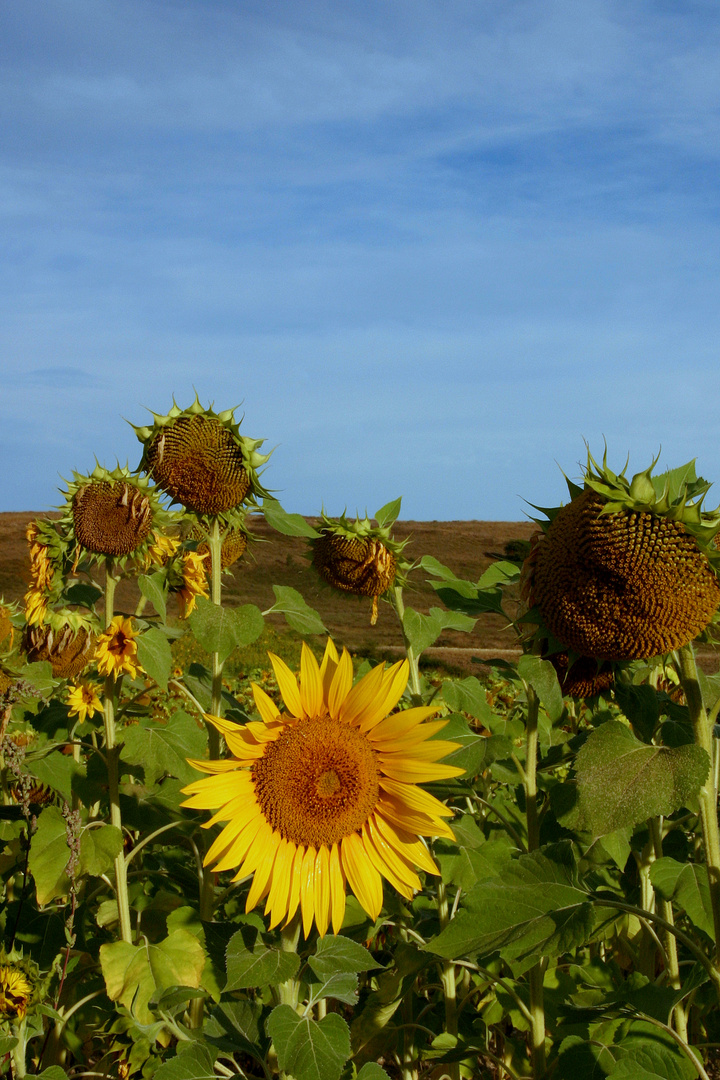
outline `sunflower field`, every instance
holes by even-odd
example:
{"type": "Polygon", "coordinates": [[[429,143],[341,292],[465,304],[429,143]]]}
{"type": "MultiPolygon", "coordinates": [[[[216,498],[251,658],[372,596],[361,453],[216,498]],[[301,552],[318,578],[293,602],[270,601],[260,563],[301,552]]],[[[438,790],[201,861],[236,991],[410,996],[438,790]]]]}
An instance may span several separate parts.
{"type": "Polygon", "coordinates": [[[262,440],[242,435],[232,410],[217,412],[197,400],[135,428],[142,450],[138,467],[75,473],[58,512],[28,527],[29,583],[23,604],[0,603],[0,931],[0,1076],[177,1080],[460,1080],[711,1080],[720,1076],[720,836],[718,820],[720,677],[697,668],[693,641],[713,642],[720,603],[720,514],[703,506],[709,486],[690,464],[667,472],[615,473],[589,456],[582,485],[570,483],[566,505],[543,511],[531,543],[514,545],[474,582],[393,537],[400,499],[361,519],[320,517],[315,524],[285,511],[267,488],[262,440]],[[368,621],[394,619],[403,658],[392,664],[352,656],[295,589],[277,585],[272,608],[223,603],[223,576],[252,546],[248,515],[260,513],[277,533],[306,539],[308,558],[327,588],[366,599],[368,621]],[[419,661],[445,629],[470,632],[488,611],[501,616],[517,635],[517,663],[497,661],[464,678],[427,670],[419,661]],[[430,580],[438,602],[426,615],[408,605],[409,583],[430,580]],[[131,579],[141,595],[135,610],[121,610],[115,590],[131,579]]]}

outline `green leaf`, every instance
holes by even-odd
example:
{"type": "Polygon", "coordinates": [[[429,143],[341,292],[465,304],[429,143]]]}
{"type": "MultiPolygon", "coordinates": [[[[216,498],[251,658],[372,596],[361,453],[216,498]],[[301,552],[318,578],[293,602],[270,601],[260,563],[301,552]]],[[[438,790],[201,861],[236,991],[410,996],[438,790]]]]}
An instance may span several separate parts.
{"type": "Polygon", "coordinates": [[[234,934],[228,943],[226,952],[227,970],[227,982],[224,988],[225,992],[271,984],[277,985],[296,975],[302,962],[296,953],[288,952],[275,948],[266,948],[254,927],[244,927],[234,934]]]}
{"type": "Polygon", "coordinates": [[[204,1025],[204,1034],[215,1041],[221,1049],[239,1050],[257,1057],[261,1057],[260,1047],[263,1041],[261,1034],[261,1022],[263,1006],[261,1001],[242,999],[225,1001],[214,1009],[204,1025]]]}
{"type": "Polygon", "coordinates": [[[658,695],[655,689],[647,684],[641,685],[625,684],[617,682],[614,687],[614,696],[617,703],[624,714],[631,723],[635,732],[643,742],[650,743],[659,719],[658,695]]]}
{"type": "Polygon", "coordinates": [[[327,633],[327,630],[316,610],[309,606],[298,591],[288,586],[272,585],[277,601],[266,614],[275,613],[284,614],[286,621],[290,627],[302,636],[327,633]]]}
{"type": "Polygon", "coordinates": [[[115,859],[123,848],[123,838],[121,830],[116,826],[106,824],[96,827],[83,829],[80,840],[80,862],[79,873],[99,876],[109,870],[115,859]]]}
{"type": "Polygon", "coordinates": [[[299,514],[287,513],[277,500],[270,498],[264,498],[262,507],[264,515],[270,526],[276,531],[284,535],[300,537],[318,538],[320,534],[299,514]]]}
{"type": "Polygon", "coordinates": [[[169,987],[185,986],[198,989],[206,960],[205,952],[195,936],[179,928],[158,944],[151,944],[147,940],[136,946],[121,940],[100,946],[100,961],[108,995],[114,1001],[118,1001],[127,1008],[141,1024],[151,1024],[156,1018],[149,1008],[149,1001],[169,987]]]}
{"type": "Polygon", "coordinates": [[[138,584],[141,594],[150,601],[158,615],[166,622],[166,610],[165,575],[159,571],[150,576],[146,575],[142,575],[138,577],[138,584]]]}
{"type": "Polygon", "coordinates": [[[696,745],[685,745],[674,748],[648,746],[638,740],[625,724],[619,721],[607,721],[592,732],[579,752],[576,764],[581,810],[594,836],[599,836],[635,824],[657,815],[668,815],[684,806],[699,790],[708,775],[709,761],[705,750],[696,745]]]}
{"type": "Polygon", "coordinates": [[[288,1005],[280,1005],[273,1010],[267,1021],[267,1029],[274,1043],[280,1068],[298,1080],[339,1080],[342,1069],[351,1054],[349,1027],[337,1013],[331,1013],[317,1023],[308,1017],[301,1017],[288,1005]]]}
{"type": "Polygon", "coordinates": [[[146,672],[163,690],[167,690],[168,681],[172,667],[172,656],[170,644],[165,634],[159,628],[150,628],[136,638],[139,662],[146,672]]]}
{"type": "Polygon", "coordinates": [[[48,693],[53,688],[55,681],[52,672],[52,665],[47,661],[37,661],[39,662],[25,664],[20,670],[20,677],[41,695],[48,693]]]}
{"type": "Polygon", "coordinates": [[[390,1080],[388,1075],[376,1062],[367,1062],[360,1070],[357,1076],[357,1080],[390,1080]]]}
{"type": "Polygon", "coordinates": [[[316,1001],[326,998],[332,998],[353,1006],[358,1004],[358,975],[350,973],[340,973],[330,976],[323,982],[310,984],[311,999],[316,1001]]]}
{"type": "Polygon", "coordinates": [[[68,604],[92,608],[103,595],[103,591],[93,584],[81,582],[77,582],[64,591],[63,598],[68,604]]]}
{"type": "Polygon", "coordinates": [[[143,766],[146,784],[151,787],[161,777],[167,774],[187,782],[198,779],[197,771],[188,764],[188,758],[197,760],[203,757],[207,743],[207,733],[194,718],[180,709],[165,725],[144,716],[138,724],[121,729],[120,737],[123,741],[122,760],[130,764],[143,766]]]}
{"type": "MultiPolygon", "coordinates": [[[[68,1080],[67,1073],[60,1066],[54,1065],[46,1069],[40,1074],[38,1074],[38,1080],[68,1080]]],[[[14,1045],[18,1040],[13,1040],[14,1045]]]]}
{"type": "Polygon", "coordinates": [[[479,736],[471,729],[463,716],[459,714],[452,714],[446,718],[448,723],[436,737],[440,739],[454,742],[460,744],[459,748],[443,759],[444,763],[464,769],[467,779],[473,779],[485,767],[487,754],[491,740],[487,737],[479,736]]]}
{"type": "Polygon", "coordinates": [[[497,950],[519,972],[525,970],[540,956],[556,957],[586,942],[593,929],[593,910],[588,894],[577,886],[572,865],[556,859],[558,855],[567,859],[567,845],[558,845],[553,851],[554,859],[538,851],[522,856],[503,867],[496,878],[476,884],[466,896],[460,912],[440,934],[425,946],[428,951],[451,959],[468,955],[488,956],[497,950]]]}
{"type": "Polygon", "coordinates": [[[29,857],[29,869],[35,881],[38,903],[41,907],[53,899],[67,895],[70,883],[65,871],[70,855],[67,839],[66,824],[61,812],[57,807],[46,807],[38,819],[38,827],[32,838],[29,857]]]}
{"type": "Polygon", "coordinates": [[[381,528],[386,528],[392,525],[397,519],[401,508],[402,496],[396,499],[387,503],[375,512],[374,517],[376,521],[381,528]]]}
{"type": "Polygon", "coordinates": [[[654,862],[650,869],[650,876],[654,889],[666,900],[674,903],[682,908],[696,927],[706,933],[710,938],[714,938],[714,927],[707,869],[704,865],[689,863],[682,864],[669,857],[663,857],[654,862]]]}
{"type": "Polygon", "coordinates": [[[308,963],[319,979],[323,980],[339,973],[357,973],[383,967],[365,948],[349,938],[339,935],[327,935],[318,941],[315,954],[308,958],[308,963]]]}
{"type": "Polygon", "coordinates": [[[262,632],[264,625],[262,614],[256,606],[250,604],[235,608],[222,607],[203,597],[197,597],[195,609],[188,618],[194,638],[207,653],[217,652],[221,663],[225,661],[235,647],[248,645],[255,641],[262,632]]]}
{"type": "Polygon", "coordinates": [[[559,720],[563,711],[563,699],[556,671],[550,662],[530,654],[525,654],[520,659],[517,666],[518,675],[534,689],[540,702],[553,722],[559,720]]]}
{"type": "Polygon", "coordinates": [[[608,1080],[673,1080],[696,1080],[697,1071],[669,1034],[656,1026],[642,1020],[631,1020],[624,1023],[618,1030],[618,1037],[615,1041],[619,1058],[608,1074],[608,1080]]]}
{"type": "Polygon", "coordinates": [[[48,785],[55,791],[59,792],[68,803],[72,801],[72,787],[74,778],[84,776],[85,768],[74,760],[72,756],[64,754],[58,750],[50,753],[44,757],[36,759],[28,763],[29,772],[41,782],[48,785]]]}
{"type": "Polygon", "coordinates": [[[450,629],[469,632],[474,628],[475,620],[462,613],[444,610],[439,608],[431,608],[428,615],[423,615],[410,608],[406,608],[403,618],[403,626],[405,633],[417,656],[433,644],[445,629],[450,629]]]}
{"type": "Polygon", "coordinates": [[[494,718],[494,715],[487,700],[487,694],[484,686],[474,675],[461,680],[454,681],[448,680],[443,682],[441,692],[442,698],[451,710],[464,712],[480,720],[489,730],[494,718]]]}
{"type": "Polygon", "coordinates": [[[155,1080],[217,1080],[217,1074],[214,1069],[214,1064],[219,1052],[206,1044],[195,1042],[179,1044],[178,1054],[173,1058],[163,1063],[153,1075],[155,1080]]]}
{"type": "Polygon", "coordinates": [[[485,842],[479,847],[472,848],[461,845],[446,855],[437,850],[440,846],[439,841],[436,845],[436,854],[442,873],[442,879],[445,884],[453,883],[467,893],[477,882],[486,882],[499,877],[503,866],[510,862],[514,850],[508,843],[496,842],[485,842]]]}

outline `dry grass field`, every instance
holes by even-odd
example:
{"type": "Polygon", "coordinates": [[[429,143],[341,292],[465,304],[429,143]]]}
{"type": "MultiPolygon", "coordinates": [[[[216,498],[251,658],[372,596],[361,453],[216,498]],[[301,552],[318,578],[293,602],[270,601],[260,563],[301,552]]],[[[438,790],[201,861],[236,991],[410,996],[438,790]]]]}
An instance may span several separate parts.
{"type": "MultiPolygon", "coordinates": [[[[231,603],[254,603],[264,611],[274,604],[273,584],[292,586],[318,611],[335,640],[354,652],[379,658],[395,659],[400,655],[402,644],[396,617],[389,604],[381,602],[377,626],[370,626],[370,599],[340,594],[323,584],[309,561],[307,541],[282,535],[272,530],[261,516],[250,518],[250,529],[257,538],[241,561],[224,578],[225,597],[231,603]]],[[[528,540],[536,528],[534,522],[503,522],[457,521],[430,522],[398,521],[393,530],[398,539],[410,538],[406,551],[408,557],[416,560],[430,554],[451,568],[460,577],[476,581],[492,561],[503,554],[505,545],[513,540],[528,540]]],[[[465,673],[476,670],[478,662],[498,656],[510,660],[517,656],[515,635],[498,615],[482,615],[471,634],[447,631],[425,655],[425,661],[465,673]]],[[[27,547],[24,534],[28,522],[37,515],[27,512],[0,514],[0,595],[9,600],[19,600],[24,592],[28,575],[27,547]]],[[[423,613],[440,604],[422,569],[412,572],[404,602],[423,613]]],[[[117,608],[132,611],[139,595],[135,586],[128,583],[118,589],[117,608]]],[[[718,669],[717,656],[703,648],[700,658],[705,671],[718,669]]],[[[269,617],[280,626],[285,625],[282,616],[269,617]]]]}

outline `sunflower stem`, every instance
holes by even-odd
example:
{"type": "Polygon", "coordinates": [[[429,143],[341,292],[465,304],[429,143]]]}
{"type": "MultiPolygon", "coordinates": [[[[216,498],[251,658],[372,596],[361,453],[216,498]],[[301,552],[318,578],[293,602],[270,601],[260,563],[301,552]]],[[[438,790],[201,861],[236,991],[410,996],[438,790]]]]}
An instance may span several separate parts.
{"type": "MultiPolygon", "coordinates": [[[[441,966],[440,977],[444,992],[445,1014],[445,1029],[447,1034],[457,1037],[458,1031],[457,989],[456,982],[455,964],[451,961],[444,961],[441,966]]],[[[438,913],[440,927],[442,931],[449,923],[451,917],[445,884],[440,877],[437,887],[438,913]]],[[[451,1080],[460,1080],[460,1062],[453,1062],[448,1067],[448,1075],[451,1080]]]]}
{"type": "MultiPolygon", "coordinates": [[[[296,953],[299,940],[301,924],[300,912],[296,912],[293,918],[281,931],[280,947],[283,952],[296,953]]],[[[280,1004],[287,1004],[297,1011],[299,1003],[299,981],[295,978],[291,978],[277,986],[278,999],[280,1004]]]]}
{"type": "MultiPolygon", "coordinates": [[[[115,676],[109,675],[105,678],[103,704],[106,758],[108,774],[108,786],[111,824],[120,830],[122,836],[122,822],[119,793],[119,767],[120,749],[116,744],[115,712],[116,680],[115,676]]],[[[126,943],[132,943],[132,936],[127,881],[127,870],[123,848],[114,859],[115,887],[121,937],[126,943]]],[[[109,629],[113,621],[115,591],[118,579],[113,572],[114,568],[112,558],[105,558],[105,630],[109,629]]]]}
{"type": "MultiPolygon", "coordinates": [[[[208,535],[208,544],[211,560],[211,602],[218,607],[222,606],[221,560],[222,539],[218,518],[214,517],[208,535]]],[[[215,875],[208,866],[203,874],[200,887],[199,913],[201,921],[212,922],[215,900],[215,875]]],[[[223,665],[217,652],[212,653],[212,690],[210,714],[219,717],[222,701],[222,675],[223,665]]],[[[219,760],[221,747],[219,731],[211,724],[206,721],[206,727],[208,734],[208,755],[210,760],[219,760]]],[[[203,998],[194,998],[190,1004],[189,1015],[191,1028],[203,1027],[203,998]]]]}
{"type": "Polygon", "coordinates": [[[413,706],[422,705],[422,696],[419,671],[419,656],[416,656],[414,648],[407,635],[404,624],[404,616],[405,610],[401,586],[394,586],[390,592],[390,601],[396,613],[401,629],[405,651],[409,666],[409,681],[413,706]]]}
{"type": "MultiPolygon", "coordinates": [[[[526,813],[528,840],[528,852],[537,851],[540,846],[539,821],[537,809],[537,767],[539,700],[534,688],[529,684],[525,684],[527,701],[526,744],[526,757],[523,782],[525,791],[526,813]]],[[[544,994],[543,987],[545,965],[542,959],[528,971],[531,1017],[531,1059],[534,1080],[540,1080],[546,1073],[544,994]]]]}
{"type": "Polygon", "coordinates": [[[707,752],[710,766],[708,776],[699,793],[700,813],[703,835],[714,927],[715,945],[714,965],[720,972],[720,831],[718,827],[717,804],[717,793],[713,767],[713,729],[703,703],[693,647],[690,642],[676,651],[679,677],[685,694],[696,743],[707,752]]]}
{"type": "MultiPolygon", "coordinates": [[[[663,934],[665,954],[667,962],[667,983],[676,991],[681,989],[680,973],[676,938],[670,930],[665,930],[663,934]]],[[[662,858],[662,817],[654,817],[647,820],[655,859],[662,858]]],[[[687,1043],[688,1036],[686,1015],[681,1002],[673,1009],[673,1020],[675,1029],[680,1038],[687,1043]]],[[[663,899],[656,893],[656,902],[660,915],[670,926],[674,926],[674,916],[671,902],[663,899]]]]}

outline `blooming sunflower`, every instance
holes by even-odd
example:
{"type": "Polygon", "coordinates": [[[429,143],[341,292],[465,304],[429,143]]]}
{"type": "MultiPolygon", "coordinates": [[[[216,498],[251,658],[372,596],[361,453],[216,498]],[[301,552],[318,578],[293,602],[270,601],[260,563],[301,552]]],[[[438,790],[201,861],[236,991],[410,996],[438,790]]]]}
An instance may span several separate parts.
{"type": "Polygon", "coordinates": [[[15,963],[0,964],[0,1017],[9,1020],[22,1020],[25,1016],[35,989],[26,971],[15,963]]]}
{"type": "Polygon", "coordinates": [[[137,658],[137,645],[134,639],[138,632],[133,629],[132,620],[119,615],[114,617],[108,629],[98,637],[95,655],[98,671],[101,675],[118,677],[126,673],[132,678],[136,677],[140,668],[137,658]]]}
{"type": "Polygon", "coordinates": [[[192,551],[182,554],[180,561],[180,566],[182,577],[182,583],[177,592],[178,599],[180,606],[180,617],[185,619],[194,611],[196,597],[201,596],[207,598],[209,595],[207,587],[207,576],[210,555],[192,551]]]}
{"type": "Polygon", "coordinates": [[[424,722],[438,707],[417,707],[389,715],[400,700],[408,679],[408,661],[376,666],[353,687],[352,661],[346,649],[340,657],[329,639],[321,665],[303,643],[299,683],[282,659],[269,653],[285,708],[283,713],[257,684],[251,686],[261,720],[241,726],[213,716],[207,717],[225,737],[233,759],[191,763],[210,775],[185,787],[187,807],[218,810],[205,827],[227,821],[204,860],[217,871],[235,869],[234,881],[253,875],[245,910],[252,910],[264,896],[271,928],[293,918],[299,906],[306,939],[314,921],[322,937],[330,923],[337,934],[344,919],[346,883],[373,920],[382,909],[382,877],[408,899],[422,886],[415,868],[434,874],[439,872],[420,836],[454,837],[445,820],[453,812],[418,784],[460,775],[464,770],[438,762],[459,744],[431,739],[448,721],[424,722]]]}
{"type": "Polygon", "coordinates": [[[77,716],[82,724],[88,717],[92,718],[96,713],[102,711],[103,706],[99,694],[97,685],[92,683],[82,683],[78,685],[74,684],[70,686],[67,698],[69,716],[77,716]]]}

